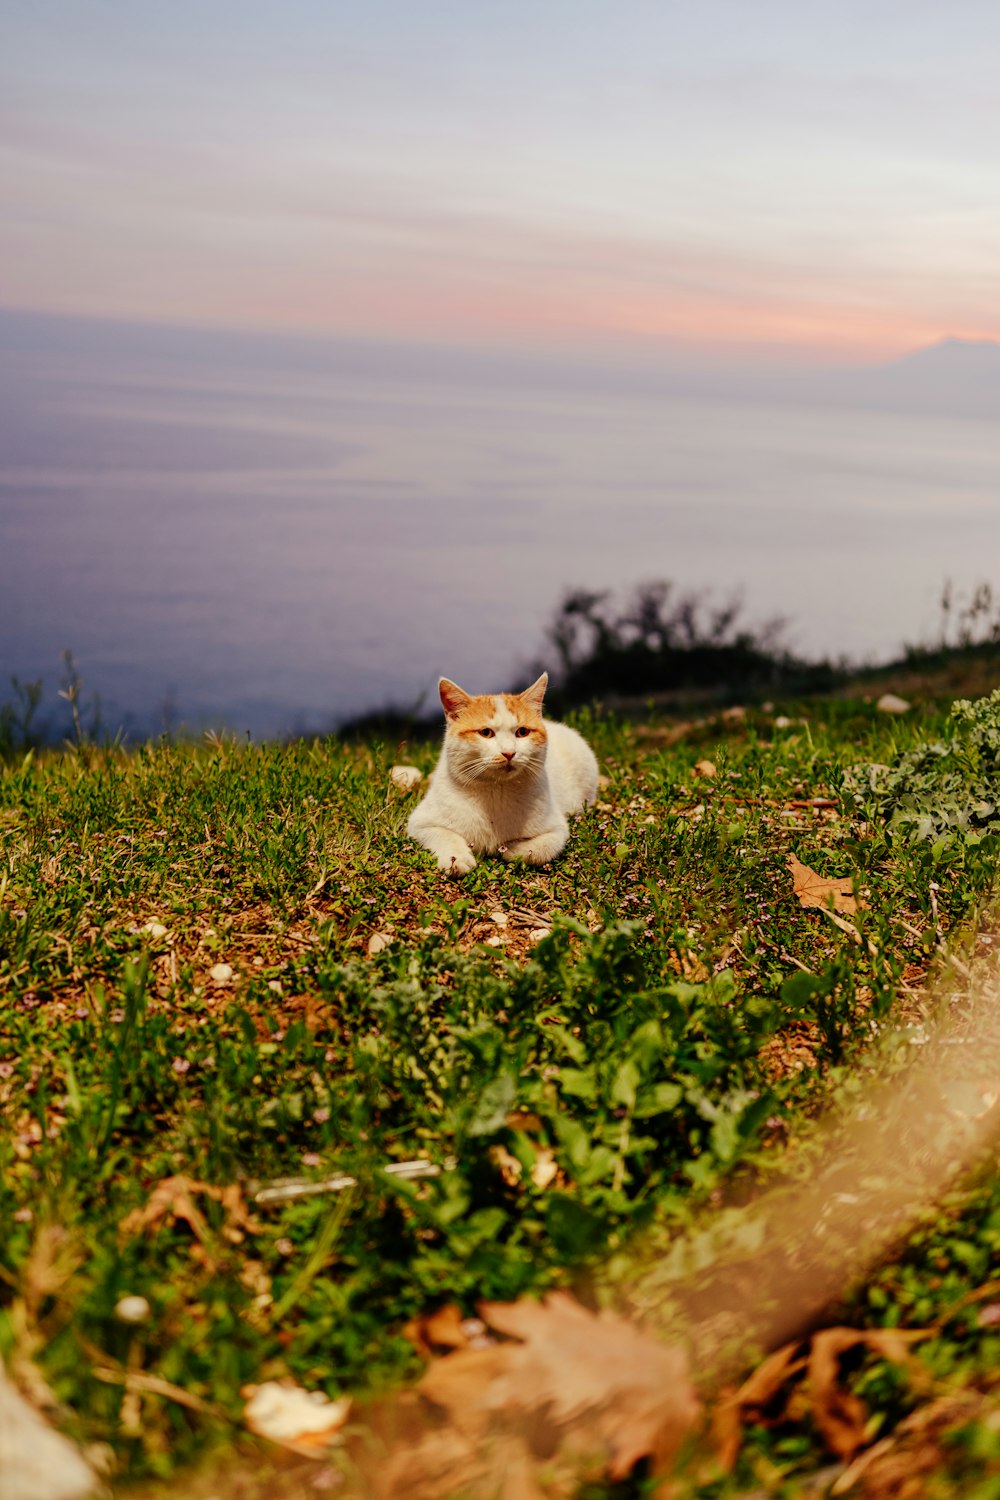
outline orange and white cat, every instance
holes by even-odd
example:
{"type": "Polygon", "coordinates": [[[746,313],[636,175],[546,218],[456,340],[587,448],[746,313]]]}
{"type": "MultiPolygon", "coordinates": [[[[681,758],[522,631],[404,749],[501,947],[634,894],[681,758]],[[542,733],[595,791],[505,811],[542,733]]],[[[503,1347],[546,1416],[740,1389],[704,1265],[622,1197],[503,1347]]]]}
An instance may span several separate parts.
{"type": "Polygon", "coordinates": [[[506,859],[541,865],[561,854],[570,833],[567,818],[595,799],[598,775],[597,760],[587,743],[573,728],[542,718],[542,705],[548,678],[546,673],[521,694],[471,696],[447,678],[440,679],[439,691],[446,718],[444,745],[428,792],[408,820],[408,834],[435,855],[440,869],[453,876],[465,875],[475,866],[477,854],[499,853],[506,859]]]}

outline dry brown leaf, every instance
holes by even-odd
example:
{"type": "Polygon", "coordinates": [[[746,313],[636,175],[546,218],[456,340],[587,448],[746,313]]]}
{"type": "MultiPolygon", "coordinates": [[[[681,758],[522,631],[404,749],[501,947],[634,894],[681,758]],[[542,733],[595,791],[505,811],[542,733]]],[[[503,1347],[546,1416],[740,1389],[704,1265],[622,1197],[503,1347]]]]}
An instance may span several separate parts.
{"type": "Polygon", "coordinates": [[[581,1453],[601,1452],[608,1478],[623,1479],[641,1459],[650,1459],[655,1473],[664,1470],[697,1420],[701,1408],[688,1378],[685,1357],[610,1313],[592,1314],[566,1293],[554,1292],[542,1302],[525,1300],[512,1304],[483,1304],[480,1315],[492,1327],[515,1341],[484,1350],[470,1350],[447,1357],[431,1367],[418,1388],[421,1395],[439,1409],[471,1443],[479,1442],[498,1421],[527,1435],[529,1445],[544,1432],[543,1448],[570,1448],[581,1453]]]}
{"type": "Polygon", "coordinates": [[[120,1223],[120,1233],[125,1236],[137,1235],[166,1218],[185,1221],[201,1244],[206,1244],[210,1236],[207,1223],[192,1199],[192,1190],[198,1191],[203,1185],[183,1175],[175,1175],[160,1181],[153,1190],[144,1207],[132,1210],[120,1223]]]}
{"type": "Polygon", "coordinates": [[[715,764],[709,759],[701,759],[695,763],[693,770],[695,775],[710,779],[717,775],[717,769],[715,764]]]}
{"type": "Polygon", "coordinates": [[[834,1326],[814,1334],[807,1346],[796,1340],[771,1353],[738,1390],[720,1403],[713,1416],[713,1434],[719,1461],[728,1472],[735,1464],[745,1427],[753,1422],[773,1425],[785,1421],[801,1421],[810,1411],[830,1450],[839,1457],[850,1461],[864,1442],[867,1412],[861,1400],[842,1387],[839,1360],[853,1349],[863,1347],[881,1359],[909,1366],[919,1384],[924,1370],[913,1358],[910,1346],[931,1334],[928,1330],[877,1329],[863,1330],[834,1326]],[[800,1383],[804,1375],[808,1385],[800,1383]]]}
{"type": "Polygon", "coordinates": [[[713,1414],[713,1435],[719,1460],[728,1473],[734,1465],[741,1445],[743,1430],[748,1418],[759,1419],[761,1411],[771,1403],[787,1381],[804,1370],[808,1364],[800,1342],[796,1341],[783,1346],[769,1355],[736,1392],[720,1403],[713,1414]]]}
{"type": "Polygon", "coordinates": [[[794,853],[789,853],[787,863],[792,876],[794,893],[803,907],[818,907],[829,910],[832,902],[833,911],[843,913],[854,913],[858,908],[859,903],[853,892],[853,877],[834,879],[825,878],[797,859],[794,853]]]}
{"type": "Polygon", "coordinates": [[[430,1358],[441,1351],[465,1349],[470,1346],[465,1317],[457,1304],[449,1303],[431,1313],[412,1319],[400,1330],[424,1358],[430,1358]]]}
{"type": "Polygon", "coordinates": [[[123,1237],[137,1235],[167,1219],[186,1221],[208,1259],[208,1249],[212,1236],[208,1223],[194,1201],[195,1195],[207,1196],[222,1205],[226,1220],[223,1230],[224,1237],[232,1243],[241,1243],[246,1229],[254,1233],[259,1226],[248,1211],[238,1182],[220,1188],[180,1174],[160,1180],[144,1206],[133,1210],[122,1219],[118,1230],[123,1237]]]}
{"type": "Polygon", "coordinates": [[[839,1458],[849,1461],[863,1444],[867,1410],[860,1398],[842,1387],[840,1380],[840,1357],[863,1341],[857,1330],[833,1327],[815,1334],[812,1340],[808,1370],[812,1407],[817,1424],[829,1448],[839,1458]]]}

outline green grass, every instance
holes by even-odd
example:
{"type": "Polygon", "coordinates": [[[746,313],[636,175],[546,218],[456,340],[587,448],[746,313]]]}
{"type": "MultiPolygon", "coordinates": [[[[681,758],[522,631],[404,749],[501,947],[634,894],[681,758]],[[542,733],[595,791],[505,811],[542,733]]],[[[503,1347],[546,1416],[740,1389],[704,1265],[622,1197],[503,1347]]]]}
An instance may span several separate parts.
{"type": "Polygon", "coordinates": [[[119,1474],[167,1473],[239,1421],[243,1383],[283,1375],[328,1392],[375,1392],[417,1374],[420,1362],[400,1331],[410,1316],[442,1302],[513,1298],[555,1284],[592,1285],[597,1269],[649,1228],[669,1240],[736,1170],[752,1170],[828,1097],[949,930],[959,928],[994,886],[997,840],[905,843],[844,776],[857,763],[890,762],[945,726],[935,715],[900,723],[855,703],[794,706],[785,730],[767,716],[694,728],[677,744],[657,728],[582,717],[609,780],[552,869],[528,870],[484,860],[461,884],[446,883],[404,832],[410,803],[388,786],[393,749],[345,744],[150,746],[132,753],[88,747],[8,761],[0,775],[0,1353],[11,1363],[34,1361],[84,1439],[112,1444],[119,1474]],[[826,875],[857,875],[862,944],[795,900],[785,862],[789,851],[826,875]],[[252,1204],[254,1186],[284,1176],[353,1175],[355,1188],[265,1208],[252,1204]],[[142,1228],[136,1219],[159,1181],[179,1176],[236,1194],[190,1193],[201,1220],[167,1212],[142,1228]],[[125,1397],[127,1371],[179,1386],[201,1409],[157,1393],[125,1397]],[[388,1163],[425,1157],[440,1174],[414,1183],[385,1174],[388,1163]],[[152,1315],[132,1325],[114,1313],[124,1294],[146,1297],[152,1315]],[[392,940],[369,957],[373,933],[392,940]]]}

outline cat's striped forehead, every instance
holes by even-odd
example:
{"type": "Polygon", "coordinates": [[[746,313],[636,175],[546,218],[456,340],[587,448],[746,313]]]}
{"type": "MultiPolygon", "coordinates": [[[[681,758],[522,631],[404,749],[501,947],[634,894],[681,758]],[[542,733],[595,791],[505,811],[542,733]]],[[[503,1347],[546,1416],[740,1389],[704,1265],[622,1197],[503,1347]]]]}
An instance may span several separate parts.
{"type": "Polygon", "coordinates": [[[498,695],[479,695],[470,697],[449,722],[451,732],[460,733],[476,732],[487,727],[500,731],[505,729],[512,730],[522,724],[541,731],[543,718],[536,706],[518,695],[502,694],[498,695]]]}

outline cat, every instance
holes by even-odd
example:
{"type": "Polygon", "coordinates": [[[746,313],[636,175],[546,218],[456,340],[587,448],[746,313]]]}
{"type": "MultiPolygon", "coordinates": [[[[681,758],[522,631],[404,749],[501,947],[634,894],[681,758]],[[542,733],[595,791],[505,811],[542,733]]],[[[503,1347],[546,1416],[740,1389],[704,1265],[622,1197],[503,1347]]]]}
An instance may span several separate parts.
{"type": "Polygon", "coordinates": [[[465,875],[475,867],[477,854],[500,853],[503,858],[538,865],[558,857],[570,836],[567,818],[595,799],[599,769],[592,749],[573,728],[542,718],[542,704],[549,677],[544,673],[521,694],[469,695],[448,678],[439,679],[439,693],[447,721],[443,747],[429,790],[408,820],[408,834],[435,855],[440,869],[452,876],[465,875]]]}

